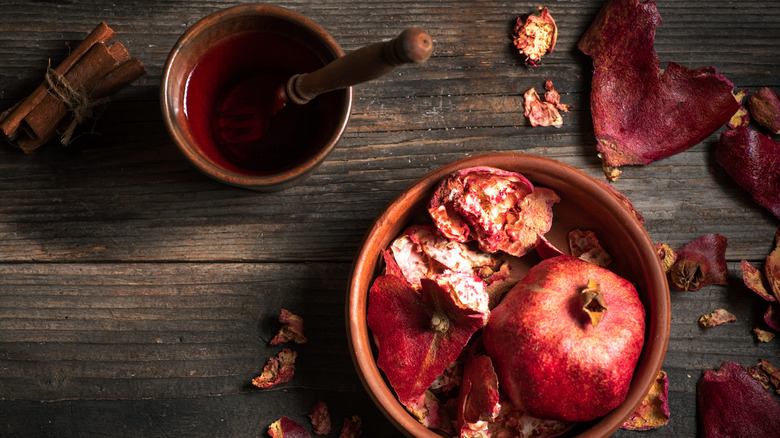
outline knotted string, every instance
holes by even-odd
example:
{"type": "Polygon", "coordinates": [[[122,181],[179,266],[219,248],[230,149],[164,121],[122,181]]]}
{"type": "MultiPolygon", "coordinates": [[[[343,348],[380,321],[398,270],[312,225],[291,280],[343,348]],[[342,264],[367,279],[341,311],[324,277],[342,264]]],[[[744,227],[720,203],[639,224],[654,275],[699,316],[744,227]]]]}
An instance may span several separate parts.
{"type": "Polygon", "coordinates": [[[100,99],[92,100],[84,93],[69,84],[65,77],[57,72],[49,65],[47,69],[45,77],[50,89],[63,103],[72,114],[72,120],[61,135],[61,144],[68,145],[72,139],[73,134],[77,126],[92,117],[94,109],[100,105],[107,103],[110,99],[106,97],[100,99]]]}

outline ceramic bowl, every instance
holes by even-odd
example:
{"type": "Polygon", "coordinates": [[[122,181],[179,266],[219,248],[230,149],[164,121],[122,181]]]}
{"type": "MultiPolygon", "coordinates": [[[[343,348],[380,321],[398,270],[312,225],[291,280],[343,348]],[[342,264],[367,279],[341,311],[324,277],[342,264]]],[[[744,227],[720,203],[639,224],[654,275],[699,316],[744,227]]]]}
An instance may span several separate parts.
{"type": "Polygon", "coordinates": [[[647,314],[645,344],[636,368],[628,395],[623,404],[604,417],[578,426],[568,434],[595,437],[606,437],[618,429],[640,404],[660,370],[668,343],[670,320],[670,298],[666,278],[653,245],[643,226],[632,212],[607,185],[568,165],[538,156],[508,153],[477,156],[461,160],[439,168],[417,181],[394,199],[377,218],[368,232],[354,261],[349,282],[347,313],[348,340],[356,369],[366,389],[379,408],[394,425],[407,436],[435,438],[439,436],[416,421],[398,401],[377,365],[372,337],[366,318],[368,292],[373,281],[384,269],[380,254],[409,225],[430,222],[425,207],[436,184],[446,176],[459,169],[480,166],[489,166],[521,173],[537,186],[553,188],[562,200],[553,209],[553,224],[546,236],[557,248],[568,248],[567,234],[573,228],[588,229],[595,232],[601,245],[614,257],[609,269],[630,280],[636,285],[647,314]]]}
{"type": "MultiPolygon", "coordinates": [[[[344,55],[342,49],[322,28],[299,14],[279,7],[264,5],[243,5],[221,10],[200,20],[185,32],[171,50],[163,71],[161,89],[161,106],[164,122],[173,140],[192,164],[208,176],[227,184],[262,191],[282,190],[302,182],[324,161],[342,136],[351,112],[352,89],[348,88],[323,94],[304,106],[318,109],[315,117],[301,116],[301,120],[289,123],[288,135],[296,139],[274,146],[273,159],[247,153],[244,158],[232,159],[215,140],[213,125],[216,105],[221,96],[251,75],[265,73],[284,76],[313,71],[344,55]]],[[[286,121],[280,121],[280,113],[267,118],[269,130],[285,126],[286,121]]],[[[290,108],[281,109],[289,114],[290,108]]]]}

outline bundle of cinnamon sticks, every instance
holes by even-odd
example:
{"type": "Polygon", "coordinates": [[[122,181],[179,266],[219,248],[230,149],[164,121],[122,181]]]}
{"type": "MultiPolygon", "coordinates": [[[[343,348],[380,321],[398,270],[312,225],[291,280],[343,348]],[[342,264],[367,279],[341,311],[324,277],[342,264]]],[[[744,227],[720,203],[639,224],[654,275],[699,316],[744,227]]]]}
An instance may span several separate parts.
{"type": "Polygon", "coordinates": [[[138,59],[130,57],[125,47],[119,42],[110,43],[116,33],[102,21],[56,68],[48,68],[43,82],[27,97],[0,114],[0,130],[6,138],[28,154],[57,135],[61,136],[61,143],[66,145],[71,141],[75,127],[92,116],[95,109],[106,102],[108,97],[146,73],[146,69],[138,59]]]}

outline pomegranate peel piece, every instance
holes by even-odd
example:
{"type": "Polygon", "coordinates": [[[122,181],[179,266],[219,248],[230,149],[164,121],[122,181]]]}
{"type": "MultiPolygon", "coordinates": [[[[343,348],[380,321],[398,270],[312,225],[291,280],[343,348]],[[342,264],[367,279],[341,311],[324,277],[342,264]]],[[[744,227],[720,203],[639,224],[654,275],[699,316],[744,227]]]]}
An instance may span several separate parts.
{"type": "Polygon", "coordinates": [[[525,64],[536,67],[542,56],[553,51],[557,40],[557,26],[553,18],[546,7],[539,7],[535,13],[528,15],[522,15],[518,17],[512,32],[513,45],[520,53],[526,57],[525,64]]]}
{"type": "Polygon", "coordinates": [[[461,437],[476,429],[483,429],[487,423],[493,421],[500,412],[498,379],[489,356],[481,355],[473,355],[468,358],[466,362],[461,386],[458,397],[457,421],[461,437]]]}
{"type": "Polygon", "coordinates": [[[345,418],[339,438],[355,438],[359,437],[362,433],[362,418],[358,415],[352,415],[352,416],[345,418]]]}
{"type": "Polygon", "coordinates": [[[631,430],[648,430],[657,428],[667,425],[670,418],[670,414],[668,402],[668,378],[665,371],[660,370],[658,376],[651,386],[648,393],[640,405],[626,422],[622,425],[622,429],[631,430]]]}
{"type": "Polygon", "coordinates": [[[780,99],[776,93],[771,89],[767,87],[763,87],[748,98],[748,105],[752,118],[757,122],[768,129],[774,134],[780,134],[780,99]]]}
{"type": "Polygon", "coordinates": [[[414,416],[420,423],[430,429],[438,429],[441,425],[442,420],[439,413],[440,409],[439,401],[436,397],[430,390],[426,390],[423,395],[413,402],[410,403],[405,406],[408,412],[414,416]]]}
{"type": "Polygon", "coordinates": [[[727,243],[726,237],[713,233],[704,235],[687,244],[677,252],[677,258],[670,270],[671,285],[678,291],[698,290],[707,285],[714,284],[726,285],[728,281],[728,271],[725,258],[727,243]]]}
{"type": "Polygon", "coordinates": [[[656,243],[655,248],[661,262],[661,265],[664,271],[664,272],[668,274],[672,266],[676,260],[676,254],[672,248],[668,244],[662,243],[656,243]]]}
{"type": "Polygon", "coordinates": [[[382,275],[375,280],[369,292],[367,321],[378,349],[377,365],[382,369],[402,404],[407,405],[414,404],[449,365],[456,360],[472,335],[485,324],[488,314],[460,306],[448,291],[432,280],[421,279],[422,291],[415,290],[404,278],[392,275],[382,275]]]}
{"type": "Polygon", "coordinates": [[[744,89],[739,92],[734,94],[735,100],[739,103],[739,107],[727,124],[728,128],[734,129],[740,126],[747,127],[750,122],[750,114],[746,106],[744,106],[742,102],[747,95],[749,91],[748,89],[744,89]]]}
{"type": "Polygon", "coordinates": [[[672,62],[662,72],[658,57],[653,46],[655,31],[662,19],[654,2],[634,0],[611,0],[604,6],[578,43],[579,49],[593,59],[594,70],[591,94],[591,110],[598,151],[602,153],[607,165],[613,167],[644,164],[679,153],[699,143],[725,124],[740,107],[733,94],[733,84],[711,67],[690,69],[672,62]]]}
{"type": "Polygon", "coordinates": [[[760,205],[768,209],[775,216],[780,218],[780,144],[768,137],[754,130],[744,127],[739,127],[732,130],[725,131],[720,135],[715,155],[717,162],[725,169],[727,174],[760,205]]]}
{"type": "Polygon", "coordinates": [[[268,435],[273,438],[310,438],[309,434],[302,425],[287,417],[283,416],[268,427],[268,435]]]}
{"type": "Polygon", "coordinates": [[[697,387],[697,398],[702,437],[711,438],[743,436],[748,437],[763,437],[776,436],[780,428],[780,404],[743,366],[725,361],[717,371],[707,370],[699,381],[697,387]]]}
{"type": "Polygon", "coordinates": [[[270,358],[264,368],[260,375],[256,377],[252,380],[252,384],[257,387],[263,389],[267,389],[283,383],[286,383],[293,379],[295,368],[295,361],[297,357],[297,353],[287,348],[282,349],[275,358],[270,358]]]}
{"type": "Polygon", "coordinates": [[[572,255],[588,262],[602,267],[606,267],[612,262],[612,258],[606,250],[600,245],[597,237],[593,231],[574,229],[569,232],[568,237],[570,251],[572,255]]]}
{"type": "Polygon", "coordinates": [[[764,314],[763,318],[766,324],[775,331],[780,331],[780,307],[776,304],[770,304],[764,314]]]}
{"type": "Polygon", "coordinates": [[[428,204],[428,210],[435,225],[447,238],[461,242],[476,240],[482,252],[492,253],[500,250],[519,258],[533,248],[552,225],[552,205],[561,199],[552,190],[545,188],[535,188],[522,174],[489,167],[477,167],[460,170],[443,179],[436,188],[428,204]]]}
{"type": "Polygon", "coordinates": [[[524,93],[524,114],[533,127],[542,126],[552,126],[559,129],[563,124],[563,119],[558,109],[554,104],[545,101],[540,98],[534,87],[524,93]]]}
{"type": "Polygon", "coordinates": [[[330,433],[331,429],[331,419],[328,407],[326,403],[322,401],[318,401],[312,408],[312,411],[309,415],[310,421],[315,435],[326,435],[330,433]]]}
{"type": "Polygon", "coordinates": [[[767,343],[771,341],[776,336],[774,333],[758,328],[754,328],[753,331],[758,341],[763,343],[767,343]]]}
{"type": "Polygon", "coordinates": [[[776,302],[777,300],[771,292],[770,286],[761,272],[746,260],[741,260],[740,265],[740,269],[742,273],[744,282],[746,286],[766,301],[771,302],[776,302]]]}
{"type": "Polygon", "coordinates": [[[702,326],[707,327],[714,327],[728,322],[732,322],[737,320],[736,316],[722,308],[717,308],[713,312],[704,315],[700,317],[699,322],[702,326]]]}
{"type": "Polygon", "coordinates": [[[778,229],[775,234],[775,247],[766,258],[764,268],[764,272],[772,292],[777,301],[780,302],[780,229],[778,229]]]}
{"type": "Polygon", "coordinates": [[[769,378],[769,380],[776,389],[780,392],[780,369],[779,369],[769,362],[763,359],[759,359],[758,365],[761,369],[761,370],[765,372],[769,378]]]}
{"type": "Polygon", "coordinates": [[[288,342],[292,342],[300,344],[306,343],[307,339],[304,333],[305,332],[305,328],[303,320],[300,316],[294,314],[285,309],[281,309],[279,320],[281,327],[279,331],[270,342],[270,345],[277,345],[288,342]]]}

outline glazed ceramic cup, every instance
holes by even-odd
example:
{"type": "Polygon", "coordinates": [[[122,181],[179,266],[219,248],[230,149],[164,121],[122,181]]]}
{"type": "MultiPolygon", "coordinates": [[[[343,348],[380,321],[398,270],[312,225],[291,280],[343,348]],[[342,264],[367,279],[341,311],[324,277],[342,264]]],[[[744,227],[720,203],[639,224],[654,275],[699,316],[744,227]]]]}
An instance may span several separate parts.
{"type": "Polygon", "coordinates": [[[342,136],[350,116],[352,100],[352,87],[327,93],[315,99],[320,111],[317,120],[301,119],[293,129],[296,133],[306,132],[309,137],[305,144],[293,144],[277,153],[277,163],[262,163],[263,167],[251,167],[241,160],[230,159],[214,140],[213,125],[215,103],[223,93],[249,72],[267,70],[289,75],[313,71],[344,55],[342,49],[323,29],[301,15],[282,8],[264,5],[244,5],[221,10],[200,20],[182,35],[171,51],[164,68],[161,87],[161,104],[164,122],[173,140],[192,164],[207,175],[226,184],[262,191],[281,190],[298,184],[308,177],[326,158],[342,136]]]}
{"type": "Polygon", "coordinates": [[[553,189],[562,199],[553,209],[553,226],[545,236],[558,248],[568,253],[568,232],[575,228],[593,231],[613,259],[609,269],[634,283],[646,310],[646,324],[645,343],[626,399],[620,406],[604,417],[578,426],[564,436],[607,437],[618,429],[640,404],[659,372],[668,343],[670,322],[670,300],[666,277],[652,243],[644,228],[627,203],[605,183],[597,180],[574,168],[553,160],[531,155],[504,153],[471,157],[439,168],[416,182],[395,198],[378,217],[370,228],[354,261],[349,282],[347,313],[348,342],[356,369],[367,391],[387,418],[409,437],[435,438],[439,436],[417,422],[398,401],[377,365],[374,348],[366,318],[368,293],[373,281],[382,272],[381,252],[411,224],[431,223],[425,208],[434,188],[440,180],[459,169],[483,166],[488,166],[521,173],[535,185],[553,189]]]}

